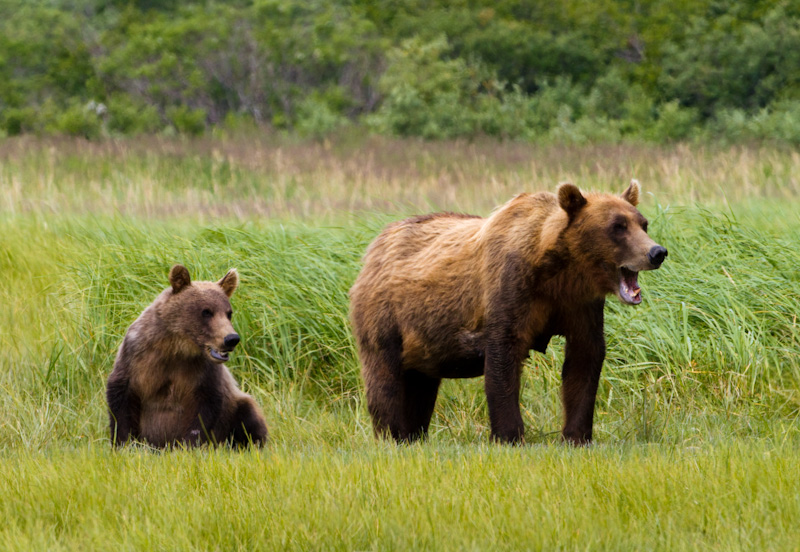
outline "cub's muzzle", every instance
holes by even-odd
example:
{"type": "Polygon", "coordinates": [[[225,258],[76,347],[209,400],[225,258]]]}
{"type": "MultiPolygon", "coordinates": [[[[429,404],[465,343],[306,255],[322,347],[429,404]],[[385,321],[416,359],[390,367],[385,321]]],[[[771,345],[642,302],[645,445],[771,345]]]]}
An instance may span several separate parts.
{"type": "Polygon", "coordinates": [[[221,363],[227,362],[229,359],[229,354],[236,346],[240,341],[239,335],[235,333],[231,333],[224,338],[222,347],[218,350],[209,346],[207,348],[207,353],[214,362],[221,363]]]}

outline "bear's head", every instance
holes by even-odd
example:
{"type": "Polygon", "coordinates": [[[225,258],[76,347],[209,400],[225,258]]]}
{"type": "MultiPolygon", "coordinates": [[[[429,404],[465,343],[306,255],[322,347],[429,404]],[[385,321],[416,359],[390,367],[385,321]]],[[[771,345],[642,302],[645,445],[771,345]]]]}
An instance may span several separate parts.
{"type": "Polygon", "coordinates": [[[636,180],[632,180],[629,187],[619,196],[607,194],[584,194],[573,184],[567,183],[560,185],[557,192],[559,204],[567,214],[568,221],[563,236],[571,256],[590,279],[598,294],[615,293],[622,302],[629,304],[641,304],[641,289],[638,283],[639,271],[658,269],[667,255],[667,250],[653,241],[647,234],[647,220],[636,208],[639,199],[640,187],[636,180]]]}
{"type": "Polygon", "coordinates": [[[192,282],[188,271],[183,265],[174,265],[168,277],[172,288],[164,292],[165,299],[158,307],[157,311],[167,330],[180,345],[181,353],[193,356],[201,355],[216,363],[225,363],[229,358],[229,354],[241,340],[231,324],[232,310],[229,299],[237,288],[239,281],[238,272],[232,268],[218,282],[192,282]]]}

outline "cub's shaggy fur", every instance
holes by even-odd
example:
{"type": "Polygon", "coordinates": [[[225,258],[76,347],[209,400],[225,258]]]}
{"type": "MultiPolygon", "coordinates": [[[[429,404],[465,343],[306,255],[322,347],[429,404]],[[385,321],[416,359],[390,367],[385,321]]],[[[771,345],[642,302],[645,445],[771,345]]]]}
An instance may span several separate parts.
{"type": "Polygon", "coordinates": [[[638,271],[659,268],[667,252],[646,235],[647,222],[637,209],[639,186],[634,180],[622,196],[583,193],[572,184],[562,184],[556,193],[519,194],[487,218],[445,213],[420,216],[391,224],[368,246],[362,270],[350,292],[352,325],[357,342],[369,408],[376,434],[389,434],[397,440],[413,440],[427,432],[441,379],[484,376],[492,435],[497,441],[522,441],[524,430],[519,404],[520,370],[531,349],[543,352],[554,334],[567,337],[562,390],[565,419],[562,438],[577,445],[591,441],[595,397],[605,352],[603,311],[606,294],[615,293],[625,304],[641,303],[638,271]]]}
{"type": "Polygon", "coordinates": [[[237,287],[239,280],[236,270],[230,270],[219,282],[192,282],[187,269],[180,265],[174,265],[169,276],[171,287],[162,292],[129,328],[117,355],[107,386],[111,438],[114,445],[121,445],[132,439],[146,442],[158,448],[180,443],[188,446],[225,442],[241,446],[251,442],[259,446],[265,444],[268,434],[264,419],[253,398],[239,390],[234,379],[224,364],[239,339],[231,323],[232,310],[229,299],[237,287]]]}

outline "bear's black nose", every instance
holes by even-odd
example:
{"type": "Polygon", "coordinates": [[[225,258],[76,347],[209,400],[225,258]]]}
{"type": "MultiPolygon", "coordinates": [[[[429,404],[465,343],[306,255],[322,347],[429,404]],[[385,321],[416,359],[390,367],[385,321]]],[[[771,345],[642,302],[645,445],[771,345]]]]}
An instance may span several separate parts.
{"type": "Polygon", "coordinates": [[[225,349],[230,350],[236,347],[240,341],[239,334],[233,333],[226,336],[223,343],[225,349]]]}
{"type": "Polygon", "coordinates": [[[657,268],[661,265],[668,254],[667,249],[659,245],[657,245],[652,247],[648,253],[648,259],[651,264],[657,268]]]}

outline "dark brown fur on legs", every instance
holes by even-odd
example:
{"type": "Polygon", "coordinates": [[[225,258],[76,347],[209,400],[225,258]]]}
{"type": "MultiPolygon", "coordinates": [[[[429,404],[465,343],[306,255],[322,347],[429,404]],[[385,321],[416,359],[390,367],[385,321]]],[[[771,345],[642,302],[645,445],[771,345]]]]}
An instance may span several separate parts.
{"type": "Polygon", "coordinates": [[[175,265],[170,272],[171,287],[162,292],[129,328],[118,352],[114,367],[107,384],[107,396],[112,444],[119,446],[130,440],[144,441],[157,448],[178,444],[190,446],[228,442],[239,447],[251,443],[260,446],[266,442],[268,434],[264,418],[252,398],[240,390],[224,363],[240,340],[231,323],[232,310],[229,299],[238,285],[238,273],[233,269],[217,282],[192,282],[187,270],[182,265],[175,265]]]}
{"type": "MultiPolygon", "coordinates": [[[[232,445],[239,447],[244,447],[253,444],[260,446],[267,442],[268,434],[267,428],[264,422],[263,416],[255,402],[251,397],[242,397],[239,401],[230,425],[231,429],[227,441],[232,445]]],[[[220,434],[225,434],[224,429],[220,429],[220,434]]]]}
{"type": "Polygon", "coordinates": [[[389,225],[368,248],[362,270],[350,291],[352,324],[359,350],[368,405],[376,433],[406,442],[426,434],[441,379],[484,376],[493,439],[508,442],[522,442],[524,429],[519,402],[521,368],[531,349],[543,352],[553,335],[564,335],[566,344],[562,391],[565,420],[562,437],[575,445],[591,442],[595,398],[604,357],[603,311],[606,294],[615,293],[625,304],[641,303],[637,272],[659,268],[667,252],[646,235],[647,222],[637,209],[639,186],[635,180],[621,196],[583,193],[572,184],[562,184],[555,193],[520,194],[486,218],[445,213],[415,217],[389,225]]]}
{"type": "Polygon", "coordinates": [[[426,435],[436,400],[440,379],[434,379],[414,371],[409,370],[380,382],[375,382],[367,386],[368,407],[373,420],[373,424],[376,435],[390,434],[395,440],[403,442],[412,442],[426,435]]]}
{"type": "Polygon", "coordinates": [[[381,346],[379,350],[372,351],[368,345],[361,348],[361,357],[364,367],[362,372],[365,379],[368,404],[376,435],[388,434],[398,441],[410,442],[424,436],[427,432],[438,390],[440,379],[428,377],[413,370],[402,370],[402,347],[399,334],[388,328],[380,340],[381,346]]]}
{"type": "Polygon", "coordinates": [[[575,444],[587,444],[591,442],[595,399],[605,353],[605,342],[603,336],[603,318],[604,300],[599,300],[593,304],[586,305],[583,312],[573,313],[569,318],[573,323],[565,331],[566,337],[565,358],[562,370],[562,399],[564,407],[565,424],[562,435],[564,439],[575,444]]]}

